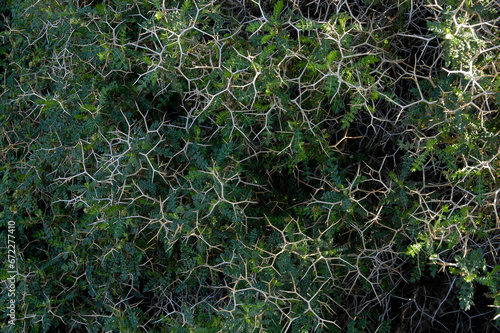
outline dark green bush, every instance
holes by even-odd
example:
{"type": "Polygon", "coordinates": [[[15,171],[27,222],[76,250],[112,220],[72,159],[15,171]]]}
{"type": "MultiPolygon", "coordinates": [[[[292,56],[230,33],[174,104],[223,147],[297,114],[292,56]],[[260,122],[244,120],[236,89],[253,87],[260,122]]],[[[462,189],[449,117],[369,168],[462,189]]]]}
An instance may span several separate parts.
{"type": "MultiPolygon", "coordinates": [[[[497,331],[500,302],[497,254],[500,246],[498,207],[500,167],[499,115],[499,5],[493,1],[441,1],[435,2],[343,1],[74,1],[45,0],[10,2],[0,10],[7,12],[0,49],[2,74],[1,113],[0,219],[3,226],[15,220],[18,257],[16,325],[0,324],[8,332],[284,332],[497,331]]],[[[1,294],[2,305],[8,303],[8,295],[1,294]]]]}

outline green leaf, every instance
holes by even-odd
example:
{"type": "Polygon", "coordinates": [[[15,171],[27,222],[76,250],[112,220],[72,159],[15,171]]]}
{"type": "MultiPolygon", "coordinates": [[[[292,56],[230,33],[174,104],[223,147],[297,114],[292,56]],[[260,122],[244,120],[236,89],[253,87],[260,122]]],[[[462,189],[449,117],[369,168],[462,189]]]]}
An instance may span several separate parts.
{"type": "Polygon", "coordinates": [[[279,0],[275,5],[274,7],[273,16],[274,19],[277,20],[279,19],[279,16],[284,7],[284,4],[282,0],[279,0]]]}
{"type": "Polygon", "coordinates": [[[274,36],[273,34],[266,34],[268,35],[264,35],[261,40],[261,45],[263,45],[270,41],[274,36]]]}

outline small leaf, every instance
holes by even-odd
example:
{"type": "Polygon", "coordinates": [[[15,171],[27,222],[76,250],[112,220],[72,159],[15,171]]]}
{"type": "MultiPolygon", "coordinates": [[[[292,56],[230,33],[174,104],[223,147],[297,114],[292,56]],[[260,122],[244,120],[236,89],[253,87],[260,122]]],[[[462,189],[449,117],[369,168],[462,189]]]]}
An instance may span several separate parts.
{"type": "Polygon", "coordinates": [[[261,45],[263,45],[268,42],[268,41],[272,39],[273,35],[271,34],[266,34],[268,35],[263,36],[261,41],[261,45]]]}
{"type": "Polygon", "coordinates": [[[280,14],[284,7],[283,1],[281,0],[277,2],[274,8],[273,18],[276,20],[278,20],[280,14]]]}

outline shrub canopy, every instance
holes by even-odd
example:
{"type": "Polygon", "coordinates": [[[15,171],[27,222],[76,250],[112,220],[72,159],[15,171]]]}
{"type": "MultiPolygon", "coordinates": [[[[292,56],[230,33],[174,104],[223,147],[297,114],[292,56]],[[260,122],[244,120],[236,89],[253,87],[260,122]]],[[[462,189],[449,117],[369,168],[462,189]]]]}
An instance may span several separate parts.
{"type": "MultiPolygon", "coordinates": [[[[390,1],[386,0],[326,1],[235,0],[231,1],[82,0],[63,2],[58,0],[9,1],[2,7],[0,121],[0,224],[15,221],[18,266],[15,328],[3,322],[0,326],[12,332],[418,332],[433,330],[472,332],[497,332],[500,301],[499,267],[500,125],[499,2],[486,0],[390,1]]],[[[7,293],[0,296],[6,315],[7,293]]],[[[3,243],[8,231],[1,230],[3,243]]]]}

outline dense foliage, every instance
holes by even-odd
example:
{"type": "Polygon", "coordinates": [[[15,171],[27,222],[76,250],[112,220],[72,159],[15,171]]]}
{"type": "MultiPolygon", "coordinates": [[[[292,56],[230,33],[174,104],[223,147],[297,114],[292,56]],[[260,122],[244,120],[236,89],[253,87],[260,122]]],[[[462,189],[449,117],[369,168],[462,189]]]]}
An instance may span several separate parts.
{"type": "MultiPolygon", "coordinates": [[[[99,1],[25,0],[8,2],[2,9],[0,119],[0,223],[16,222],[18,261],[16,326],[0,325],[11,332],[417,332],[429,331],[498,332],[500,299],[500,217],[500,113],[500,5],[494,0],[411,0],[301,1],[247,0],[205,1],[113,0],[99,1]]],[[[2,243],[8,237],[2,228],[2,243]]]]}

